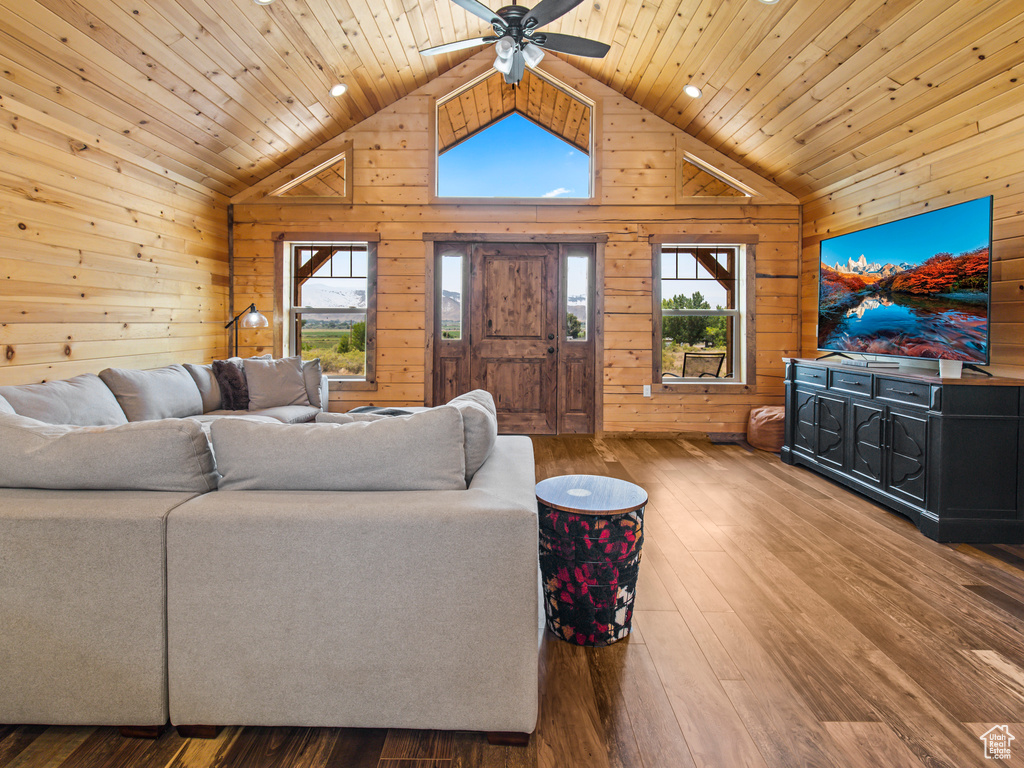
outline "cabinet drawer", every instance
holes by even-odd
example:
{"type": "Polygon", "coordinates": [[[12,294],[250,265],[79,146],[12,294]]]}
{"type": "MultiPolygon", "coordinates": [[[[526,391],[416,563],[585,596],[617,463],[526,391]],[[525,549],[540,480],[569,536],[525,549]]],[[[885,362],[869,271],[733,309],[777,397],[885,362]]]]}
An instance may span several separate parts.
{"type": "Polygon", "coordinates": [[[871,393],[871,374],[833,369],[830,371],[831,379],[829,386],[832,389],[864,395],[869,397],[871,393]]]}
{"type": "Polygon", "coordinates": [[[810,367],[797,365],[795,375],[796,381],[805,383],[816,384],[825,387],[827,380],[827,371],[823,368],[810,367]]]}
{"type": "Polygon", "coordinates": [[[876,391],[875,395],[877,398],[927,408],[930,401],[930,385],[925,383],[891,379],[879,378],[876,381],[876,391]]]}

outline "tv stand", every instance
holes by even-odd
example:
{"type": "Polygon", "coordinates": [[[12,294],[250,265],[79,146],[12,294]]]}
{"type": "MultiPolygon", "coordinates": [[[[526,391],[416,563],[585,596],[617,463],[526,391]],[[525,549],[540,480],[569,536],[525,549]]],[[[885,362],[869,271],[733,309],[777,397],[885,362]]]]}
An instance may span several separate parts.
{"type": "Polygon", "coordinates": [[[819,360],[788,359],[786,373],[786,422],[782,461],[811,469],[910,518],[927,537],[944,542],[1024,544],[1024,380],[969,375],[954,380],[893,369],[859,369],[819,360]]]}
{"type": "Polygon", "coordinates": [[[990,372],[985,370],[977,365],[969,363],[964,363],[961,370],[967,370],[974,371],[985,376],[989,377],[993,377],[993,374],[990,372]]]}
{"type": "Polygon", "coordinates": [[[854,359],[844,353],[840,352],[831,352],[817,359],[819,361],[834,357],[839,357],[847,359],[854,359]]]}

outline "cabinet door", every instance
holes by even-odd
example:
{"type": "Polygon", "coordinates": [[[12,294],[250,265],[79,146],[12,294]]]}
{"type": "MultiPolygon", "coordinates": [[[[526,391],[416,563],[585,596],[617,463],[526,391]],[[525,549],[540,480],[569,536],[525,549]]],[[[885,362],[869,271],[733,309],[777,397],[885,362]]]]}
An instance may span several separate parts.
{"type": "Polygon", "coordinates": [[[851,473],[861,479],[881,487],[883,479],[884,462],[883,455],[883,442],[885,422],[882,408],[853,401],[851,405],[852,409],[851,422],[851,473]]]}
{"type": "Polygon", "coordinates": [[[797,390],[795,396],[795,422],[793,434],[794,445],[792,449],[813,457],[815,450],[814,436],[815,432],[815,403],[816,397],[814,393],[801,390],[797,390]]]}
{"type": "Polygon", "coordinates": [[[815,434],[816,440],[816,456],[822,463],[841,469],[845,467],[846,444],[846,400],[819,394],[816,405],[817,417],[815,434]]]}
{"type": "Polygon", "coordinates": [[[889,449],[888,453],[887,490],[893,495],[919,506],[923,506],[925,502],[927,454],[927,420],[923,417],[897,411],[890,411],[887,421],[889,449]]]}

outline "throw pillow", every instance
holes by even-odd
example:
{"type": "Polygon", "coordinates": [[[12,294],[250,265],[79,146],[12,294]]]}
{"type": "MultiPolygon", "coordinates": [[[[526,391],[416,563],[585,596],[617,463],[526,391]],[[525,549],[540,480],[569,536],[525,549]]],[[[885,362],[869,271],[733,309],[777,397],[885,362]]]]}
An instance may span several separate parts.
{"type": "Polygon", "coordinates": [[[242,362],[249,393],[249,410],[256,410],[281,406],[296,405],[310,406],[300,356],[266,360],[260,359],[248,359],[242,362]]]}
{"type": "Polygon", "coordinates": [[[194,380],[202,398],[203,406],[203,413],[220,409],[222,400],[220,388],[212,368],[212,364],[199,365],[185,362],[184,366],[194,380]]]}
{"type": "Polygon", "coordinates": [[[37,420],[16,415],[0,414],[0,487],[87,490],[135,490],[205,492],[215,490],[217,485],[215,463],[210,444],[200,425],[191,419],[174,419],[132,422],[114,426],[85,427],[47,424],[37,420]]]}
{"type": "Polygon", "coordinates": [[[448,404],[456,407],[462,412],[465,430],[465,451],[467,480],[471,480],[473,476],[490,454],[496,442],[498,428],[495,405],[491,394],[485,390],[478,389],[455,397],[448,404]]]}
{"type": "Polygon", "coordinates": [[[319,357],[314,359],[303,361],[302,365],[302,369],[306,391],[310,405],[326,411],[327,403],[322,402],[321,389],[322,375],[322,368],[319,357]]]}
{"type": "Polygon", "coordinates": [[[128,420],[114,395],[96,374],[84,374],[65,380],[59,380],[38,384],[7,386],[0,387],[0,396],[4,397],[17,414],[47,423],[89,426],[125,424],[128,420]]]}
{"type": "Polygon", "coordinates": [[[6,399],[0,396],[0,413],[14,414],[15,412],[6,399]]]}
{"type": "Polygon", "coordinates": [[[264,424],[235,419],[219,419],[212,424],[211,430],[222,490],[316,490],[351,491],[462,490],[466,489],[462,416],[457,408],[442,406],[424,412],[402,417],[386,417],[372,422],[296,424],[264,424]]]}
{"type": "Polygon", "coordinates": [[[221,392],[221,408],[227,410],[247,410],[249,405],[249,393],[241,358],[229,358],[231,359],[213,361],[212,368],[221,392]]]}
{"type": "Polygon", "coordinates": [[[179,418],[202,414],[204,401],[192,376],[181,364],[148,370],[122,369],[104,369],[99,375],[115,397],[130,422],[171,418],[179,418]]]}

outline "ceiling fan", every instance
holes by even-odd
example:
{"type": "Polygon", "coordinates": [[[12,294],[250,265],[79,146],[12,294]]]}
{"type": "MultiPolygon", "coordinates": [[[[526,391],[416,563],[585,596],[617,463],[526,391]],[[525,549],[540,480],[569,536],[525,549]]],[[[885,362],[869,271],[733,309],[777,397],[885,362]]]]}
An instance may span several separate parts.
{"type": "Polygon", "coordinates": [[[477,0],[451,0],[456,4],[491,24],[494,34],[440,45],[419,51],[423,55],[436,55],[495,42],[496,57],[494,68],[503,73],[506,83],[513,84],[521,81],[527,65],[535,67],[544,56],[544,49],[575,55],[600,58],[608,53],[610,46],[600,42],[571,35],[539,32],[539,28],[559,18],[580,4],[584,0],[542,0],[533,10],[516,4],[516,0],[512,0],[513,4],[493,11],[477,0]]]}

